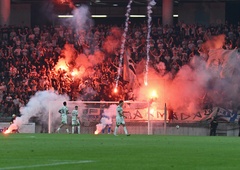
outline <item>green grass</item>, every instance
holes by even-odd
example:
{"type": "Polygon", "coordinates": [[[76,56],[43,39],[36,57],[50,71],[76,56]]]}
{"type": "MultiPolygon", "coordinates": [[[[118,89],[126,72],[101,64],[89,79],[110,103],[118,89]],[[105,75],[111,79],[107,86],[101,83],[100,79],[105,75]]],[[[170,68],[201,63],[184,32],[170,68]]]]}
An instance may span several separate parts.
{"type": "Polygon", "coordinates": [[[240,154],[240,138],[234,137],[186,136],[134,135],[128,137],[124,135],[120,135],[116,137],[112,135],[103,135],[51,134],[12,134],[6,135],[0,134],[0,170],[6,169],[32,169],[36,170],[40,169],[55,170],[73,170],[78,169],[89,170],[87,169],[96,170],[154,170],[171,170],[175,169],[180,170],[239,170],[240,166],[239,156],[240,154]]]}

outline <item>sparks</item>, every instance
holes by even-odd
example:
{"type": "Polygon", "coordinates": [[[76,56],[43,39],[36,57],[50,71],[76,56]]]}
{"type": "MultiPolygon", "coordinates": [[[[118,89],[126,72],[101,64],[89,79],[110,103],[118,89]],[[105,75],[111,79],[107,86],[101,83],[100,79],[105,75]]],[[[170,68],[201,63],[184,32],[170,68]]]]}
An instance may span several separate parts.
{"type": "Polygon", "coordinates": [[[125,15],[126,16],[125,25],[124,31],[122,37],[121,47],[120,52],[120,58],[118,72],[116,83],[115,87],[117,88],[118,86],[119,81],[122,67],[123,58],[125,46],[126,38],[128,30],[129,22],[130,15],[131,9],[131,5],[133,1],[134,0],[129,0],[129,2],[127,6],[127,11],[125,15]]]}
{"type": "Polygon", "coordinates": [[[144,76],[144,85],[147,86],[148,86],[148,78],[146,77],[148,77],[146,73],[144,76]]]}
{"type": "Polygon", "coordinates": [[[144,82],[144,85],[147,86],[148,86],[148,82],[144,82]]]}

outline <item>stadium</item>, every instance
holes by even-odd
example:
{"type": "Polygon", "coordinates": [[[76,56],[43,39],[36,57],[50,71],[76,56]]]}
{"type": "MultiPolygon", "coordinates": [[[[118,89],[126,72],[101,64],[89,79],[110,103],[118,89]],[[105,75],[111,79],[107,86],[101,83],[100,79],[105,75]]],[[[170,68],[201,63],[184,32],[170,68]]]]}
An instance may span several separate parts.
{"type": "Polygon", "coordinates": [[[240,32],[239,0],[100,0],[0,0],[0,132],[2,153],[0,162],[0,169],[104,169],[108,168],[117,169],[240,169],[237,158],[239,151],[238,142],[240,134],[240,100],[239,96],[240,32]],[[120,101],[125,101],[122,107],[120,101]],[[121,124],[118,117],[121,117],[121,124]]]}

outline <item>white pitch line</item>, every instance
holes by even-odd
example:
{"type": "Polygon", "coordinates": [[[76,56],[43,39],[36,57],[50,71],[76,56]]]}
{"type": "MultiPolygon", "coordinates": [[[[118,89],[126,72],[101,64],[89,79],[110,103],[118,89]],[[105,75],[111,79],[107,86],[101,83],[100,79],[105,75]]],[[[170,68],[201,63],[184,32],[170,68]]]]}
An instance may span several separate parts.
{"type": "Polygon", "coordinates": [[[6,167],[4,167],[0,168],[0,170],[4,170],[17,169],[23,169],[32,168],[43,167],[54,166],[63,165],[70,164],[74,164],[89,163],[94,161],[89,160],[85,160],[83,161],[77,161],[71,162],[73,161],[69,162],[60,162],[48,164],[38,164],[36,165],[22,166],[6,167]]]}

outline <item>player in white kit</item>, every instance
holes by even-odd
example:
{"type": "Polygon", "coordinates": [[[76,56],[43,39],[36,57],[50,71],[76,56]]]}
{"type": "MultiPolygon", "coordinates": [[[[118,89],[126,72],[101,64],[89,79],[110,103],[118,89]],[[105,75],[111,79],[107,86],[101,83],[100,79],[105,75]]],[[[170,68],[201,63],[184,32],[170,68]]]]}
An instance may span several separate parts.
{"type": "Polygon", "coordinates": [[[116,110],[117,111],[116,116],[116,125],[114,133],[115,136],[117,136],[117,132],[120,125],[121,125],[123,126],[125,135],[130,136],[130,133],[129,135],[125,124],[124,117],[125,117],[123,113],[123,109],[122,107],[124,103],[123,100],[120,100],[116,110]]]}
{"type": "Polygon", "coordinates": [[[67,102],[65,102],[67,101],[63,102],[63,104],[62,108],[58,111],[61,115],[61,123],[57,130],[57,132],[58,134],[60,130],[64,125],[66,128],[66,132],[69,133],[69,131],[67,127],[67,114],[69,114],[69,111],[67,107],[67,102]]]}
{"type": "Polygon", "coordinates": [[[76,126],[78,130],[78,134],[80,134],[80,123],[78,113],[78,106],[75,106],[75,108],[72,112],[72,134],[74,134],[75,128],[76,126]]]}

